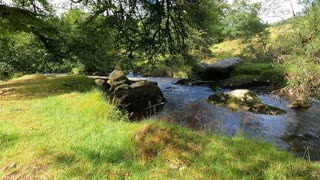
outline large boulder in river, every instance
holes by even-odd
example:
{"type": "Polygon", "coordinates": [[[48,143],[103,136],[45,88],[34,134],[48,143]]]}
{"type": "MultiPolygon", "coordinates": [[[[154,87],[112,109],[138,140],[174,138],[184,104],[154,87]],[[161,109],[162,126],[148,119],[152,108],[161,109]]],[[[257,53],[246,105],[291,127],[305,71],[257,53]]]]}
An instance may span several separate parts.
{"type": "Polygon", "coordinates": [[[160,109],[165,103],[165,99],[162,92],[158,86],[156,82],[140,81],[136,82],[132,84],[128,81],[126,76],[122,76],[120,71],[115,72],[117,73],[111,73],[109,79],[108,83],[110,83],[112,91],[110,91],[110,96],[111,100],[115,101],[119,109],[123,110],[129,113],[129,117],[132,119],[138,119],[142,117],[145,117],[152,114],[160,109]],[[111,77],[112,74],[117,74],[117,76],[111,77]],[[114,77],[119,77],[115,79],[114,77]]]}
{"type": "Polygon", "coordinates": [[[259,114],[278,115],[287,113],[285,111],[275,107],[264,104],[261,101],[254,93],[248,90],[244,89],[238,89],[240,90],[235,90],[230,92],[214,94],[208,97],[207,102],[211,104],[219,106],[226,107],[232,110],[248,111],[259,114]]]}
{"type": "Polygon", "coordinates": [[[231,76],[230,75],[231,70],[237,65],[243,62],[243,60],[239,58],[235,57],[231,57],[233,58],[224,59],[214,63],[209,64],[203,63],[195,65],[192,69],[192,78],[195,78],[203,80],[211,80],[215,81],[218,80],[222,80],[226,79],[231,76]]]}

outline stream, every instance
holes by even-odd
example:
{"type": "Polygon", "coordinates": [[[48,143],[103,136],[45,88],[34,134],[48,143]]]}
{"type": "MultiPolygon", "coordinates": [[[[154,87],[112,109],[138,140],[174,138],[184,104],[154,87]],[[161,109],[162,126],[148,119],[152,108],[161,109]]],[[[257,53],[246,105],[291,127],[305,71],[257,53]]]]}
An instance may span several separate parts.
{"type": "Polygon", "coordinates": [[[206,103],[205,99],[213,93],[230,91],[227,89],[219,89],[212,91],[209,86],[190,86],[176,85],[175,82],[179,79],[167,78],[161,78],[149,77],[147,80],[157,82],[167,101],[162,110],[154,115],[165,121],[178,124],[185,127],[200,130],[207,130],[217,134],[221,134],[227,136],[243,136],[252,139],[262,141],[269,142],[275,145],[280,149],[287,150],[299,156],[305,157],[310,160],[320,160],[320,105],[314,102],[311,108],[304,110],[294,110],[287,107],[288,102],[282,99],[278,99],[265,93],[259,89],[250,89],[256,93],[263,103],[274,106],[287,111],[287,114],[277,116],[256,114],[244,111],[232,111],[226,108],[214,106],[206,103]]]}

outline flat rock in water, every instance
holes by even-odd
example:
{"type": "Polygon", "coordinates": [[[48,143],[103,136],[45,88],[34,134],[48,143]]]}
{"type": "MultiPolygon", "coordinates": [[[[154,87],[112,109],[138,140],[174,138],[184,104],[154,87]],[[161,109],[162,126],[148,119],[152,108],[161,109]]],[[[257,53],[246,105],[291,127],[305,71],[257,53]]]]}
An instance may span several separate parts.
{"type": "Polygon", "coordinates": [[[285,114],[287,112],[285,111],[275,107],[264,104],[261,101],[254,93],[248,90],[244,89],[239,89],[241,90],[235,90],[230,92],[214,94],[208,97],[207,102],[210,104],[225,107],[232,110],[248,111],[251,112],[258,114],[277,115],[285,114]]]}
{"type": "Polygon", "coordinates": [[[243,62],[243,60],[239,58],[233,57],[232,58],[224,59],[214,63],[208,64],[203,63],[195,65],[192,69],[192,76],[194,79],[203,80],[223,80],[228,78],[229,76],[230,78],[230,73],[233,67],[243,62]]]}
{"type": "Polygon", "coordinates": [[[217,62],[213,63],[207,65],[207,68],[229,68],[235,65],[241,64],[244,61],[241,58],[233,57],[230,58],[221,60],[217,62]]]}

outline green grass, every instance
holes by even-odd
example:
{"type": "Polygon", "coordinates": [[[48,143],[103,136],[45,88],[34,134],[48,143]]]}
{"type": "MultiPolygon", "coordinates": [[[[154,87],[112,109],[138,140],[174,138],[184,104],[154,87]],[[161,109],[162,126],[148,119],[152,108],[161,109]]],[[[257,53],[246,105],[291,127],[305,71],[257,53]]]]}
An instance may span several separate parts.
{"type": "Polygon", "coordinates": [[[242,43],[240,40],[236,39],[237,40],[227,40],[221,43],[217,44],[215,44],[212,46],[210,48],[213,53],[215,57],[210,59],[210,60],[205,61],[208,63],[214,62],[219,60],[227,58],[240,56],[242,50],[245,48],[246,44],[242,43]]]}
{"type": "Polygon", "coordinates": [[[255,75],[259,75],[266,71],[273,70],[274,68],[271,63],[247,63],[240,66],[238,66],[234,69],[233,73],[236,74],[240,74],[255,75]]]}
{"type": "Polygon", "coordinates": [[[285,68],[281,66],[275,66],[274,64],[270,63],[250,63],[248,62],[236,67],[232,70],[231,75],[230,81],[240,82],[244,82],[254,80],[254,79],[262,81],[267,81],[276,86],[277,87],[282,87],[286,85],[287,83],[285,79],[284,78],[285,68]]]}
{"type": "Polygon", "coordinates": [[[272,145],[239,137],[229,138],[195,131],[153,120],[146,120],[139,122],[129,122],[127,118],[103,97],[99,91],[93,89],[92,80],[79,76],[57,77],[45,77],[37,75],[13,80],[0,84],[0,92],[3,88],[14,87],[15,89],[5,94],[0,95],[0,178],[9,179],[103,179],[169,179],[212,179],[216,178],[233,179],[241,178],[246,179],[298,179],[320,179],[320,163],[311,163],[294,157],[287,152],[279,151],[272,145]],[[29,89],[34,93],[28,93],[29,89]]]}

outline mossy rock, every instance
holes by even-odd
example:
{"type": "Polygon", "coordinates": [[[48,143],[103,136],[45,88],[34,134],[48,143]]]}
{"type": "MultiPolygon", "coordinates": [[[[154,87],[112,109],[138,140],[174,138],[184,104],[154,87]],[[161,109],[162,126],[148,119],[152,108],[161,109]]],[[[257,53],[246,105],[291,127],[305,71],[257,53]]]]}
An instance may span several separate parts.
{"type": "Polygon", "coordinates": [[[120,70],[114,70],[109,76],[109,80],[106,82],[111,86],[110,90],[114,90],[117,87],[121,85],[126,84],[130,85],[131,83],[127,77],[126,76],[124,72],[120,70]]]}
{"type": "Polygon", "coordinates": [[[140,81],[136,82],[132,84],[125,75],[123,71],[115,70],[110,74],[109,78],[108,83],[111,87],[109,93],[108,93],[110,100],[116,103],[118,108],[128,113],[130,119],[139,119],[143,117],[146,117],[161,109],[165,102],[165,99],[161,90],[158,86],[156,82],[140,81]]]}
{"type": "Polygon", "coordinates": [[[304,109],[308,108],[312,106],[311,102],[307,99],[305,98],[298,98],[294,100],[288,105],[288,107],[293,108],[304,108],[304,109]]]}
{"type": "Polygon", "coordinates": [[[241,90],[235,90],[230,92],[222,93],[215,94],[208,97],[207,102],[211,104],[228,108],[232,110],[247,111],[252,112],[257,114],[278,115],[285,114],[286,112],[285,111],[275,107],[264,104],[261,101],[254,93],[248,90],[244,89],[239,89],[241,90]]]}
{"type": "Polygon", "coordinates": [[[180,85],[191,85],[192,83],[192,81],[188,79],[182,79],[178,80],[175,84],[180,85]]]}
{"type": "Polygon", "coordinates": [[[165,99],[162,92],[158,86],[156,82],[141,81],[135,83],[131,85],[123,84],[117,87],[113,93],[111,93],[111,97],[116,103],[120,109],[125,111],[129,113],[129,118],[134,119],[140,119],[141,117],[145,117],[154,113],[161,109],[165,102],[165,99]]]}

